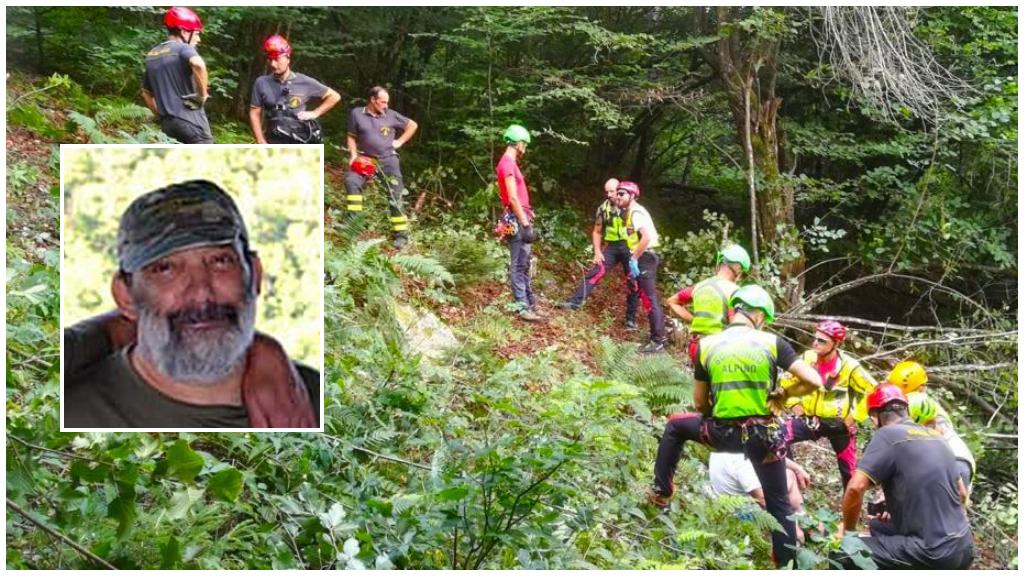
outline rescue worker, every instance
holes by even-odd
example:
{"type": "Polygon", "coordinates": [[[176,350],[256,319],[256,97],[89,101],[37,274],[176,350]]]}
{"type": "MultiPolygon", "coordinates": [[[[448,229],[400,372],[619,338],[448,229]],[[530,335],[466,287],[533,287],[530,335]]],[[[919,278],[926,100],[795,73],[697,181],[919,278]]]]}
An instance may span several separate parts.
{"type": "MultiPolygon", "coordinates": [[[[973,538],[964,506],[967,500],[966,487],[959,476],[954,456],[939,432],[918,425],[908,418],[908,400],[897,386],[884,383],[867,397],[867,407],[870,418],[878,429],[867,446],[847,487],[842,502],[843,521],[837,536],[842,537],[845,532],[856,533],[865,491],[872,485],[882,486],[888,520],[878,517],[868,522],[869,536],[861,537],[880,569],[968,569],[973,561],[974,549],[973,538]]],[[[839,551],[831,557],[847,568],[856,568],[851,559],[839,551]]]]}
{"type": "MultiPolygon", "coordinates": [[[[370,90],[367,105],[351,109],[348,120],[347,141],[350,169],[359,156],[369,157],[383,175],[381,182],[388,196],[389,212],[393,235],[393,246],[397,249],[403,248],[408,242],[408,218],[404,211],[402,197],[406,193],[398,155],[398,150],[410,140],[419,128],[416,122],[389,108],[390,96],[382,86],[375,86],[370,90]]],[[[363,209],[362,190],[368,179],[365,175],[351,168],[346,177],[347,209],[351,216],[363,209]]]]}
{"type": "MultiPolygon", "coordinates": [[[[802,354],[804,362],[816,369],[823,380],[823,388],[813,393],[791,401],[796,415],[786,420],[785,429],[788,443],[816,440],[823,437],[828,438],[836,457],[843,488],[847,485],[856,465],[857,452],[856,443],[856,423],[866,420],[865,398],[877,387],[877,382],[860,364],[856,358],[840,348],[847,335],[847,328],[837,321],[825,320],[816,325],[812,349],[802,354]]],[[[782,386],[787,387],[795,383],[795,378],[783,377],[782,386]]]]}
{"type": "Polygon", "coordinates": [[[967,445],[957,433],[949,415],[924,389],[927,379],[926,371],[918,362],[905,361],[896,365],[887,377],[886,381],[899,387],[908,398],[910,417],[919,424],[938,430],[948,443],[954,455],[961,478],[970,493],[976,470],[976,464],[972,453],[967,445]]]}
{"type": "Polygon", "coordinates": [[[697,364],[697,345],[701,337],[718,333],[728,324],[731,313],[728,306],[729,299],[738,288],[737,282],[742,274],[750,270],[751,262],[748,253],[740,245],[732,244],[722,249],[717,256],[717,269],[715,275],[680,291],[671,297],[666,302],[672,312],[690,324],[690,338],[688,344],[688,355],[693,366],[697,364]],[[688,304],[692,307],[692,311],[686,308],[688,304]]]}
{"type": "Polygon", "coordinates": [[[285,37],[274,34],[263,42],[263,49],[272,73],[260,76],[253,85],[249,116],[251,128],[257,144],[317,144],[322,142],[321,127],[317,120],[340,101],[340,94],[307,75],[294,72],[291,68],[292,47],[285,37]],[[317,107],[312,110],[305,109],[310,100],[319,100],[317,107]],[[265,128],[263,120],[264,114],[268,120],[265,128]]]}
{"type": "Polygon", "coordinates": [[[533,226],[534,213],[530,203],[529,191],[518,163],[526,151],[531,141],[531,135],[525,127],[517,124],[511,124],[502,135],[507,147],[496,167],[499,196],[505,210],[502,220],[509,225],[511,234],[507,238],[510,251],[510,284],[513,297],[519,309],[519,318],[533,323],[544,319],[537,309],[537,301],[532,288],[530,274],[530,266],[532,255],[532,244],[536,238],[533,226]]]}
{"type": "Polygon", "coordinates": [[[607,180],[604,186],[606,198],[597,209],[592,234],[592,244],[594,252],[593,265],[587,273],[581,286],[569,300],[559,303],[556,307],[571,310],[579,310],[609,269],[621,264],[626,281],[627,299],[625,325],[627,330],[637,330],[636,314],[639,301],[639,293],[636,289],[636,283],[629,281],[629,261],[631,253],[628,247],[623,212],[614,202],[619,180],[614,178],[607,180]]]}
{"type": "Polygon", "coordinates": [[[763,489],[767,511],[784,527],[784,533],[772,532],[773,558],[778,565],[787,565],[793,558],[796,541],[796,528],[788,498],[785,461],[787,451],[783,430],[776,417],[788,395],[809,393],[821,387],[821,379],[817,372],[801,360],[791,346],[783,338],[760,330],[774,320],[774,305],[766,290],[749,284],[735,291],[729,303],[736,311],[728,326],[718,334],[702,338],[698,345],[698,361],[694,370],[694,402],[697,412],[674,414],[669,417],[657,452],[654,483],[648,494],[649,500],[657,506],[668,506],[675,491],[673,477],[686,441],[703,443],[715,451],[743,453],[752,464],[763,489]],[[776,379],[780,370],[787,370],[803,382],[787,389],[777,386],[776,379]]]}
{"type": "Polygon", "coordinates": [[[198,15],[190,9],[183,7],[172,7],[165,14],[164,23],[168,33],[168,39],[152,48],[145,57],[145,68],[141,95],[145,104],[158,118],[162,131],[169,137],[186,144],[200,144],[213,143],[210,126],[203,107],[209,96],[208,73],[204,60],[200,57],[195,47],[199,44],[203,25],[198,15]]]}
{"type": "Polygon", "coordinates": [[[627,247],[630,253],[628,264],[630,281],[634,283],[647,313],[650,330],[650,341],[639,349],[640,353],[657,353],[664,352],[667,341],[665,318],[657,291],[656,279],[660,258],[652,249],[658,247],[658,235],[649,212],[637,202],[640,192],[640,187],[632,181],[620,181],[616,191],[615,205],[624,211],[624,222],[627,247]]]}

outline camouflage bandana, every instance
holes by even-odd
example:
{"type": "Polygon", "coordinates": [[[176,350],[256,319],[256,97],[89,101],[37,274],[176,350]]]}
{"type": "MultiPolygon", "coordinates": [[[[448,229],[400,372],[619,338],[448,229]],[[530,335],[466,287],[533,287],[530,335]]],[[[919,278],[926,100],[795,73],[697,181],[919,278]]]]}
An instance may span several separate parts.
{"type": "Polygon", "coordinates": [[[126,273],[134,273],[158,259],[176,251],[204,246],[233,245],[244,262],[248,248],[248,236],[243,219],[231,197],[215,184],[204,180],[194,180],[169,186],[149,192],[134,200],[121,217],[117,243],[117,253],[120,269],[126,273]]]}

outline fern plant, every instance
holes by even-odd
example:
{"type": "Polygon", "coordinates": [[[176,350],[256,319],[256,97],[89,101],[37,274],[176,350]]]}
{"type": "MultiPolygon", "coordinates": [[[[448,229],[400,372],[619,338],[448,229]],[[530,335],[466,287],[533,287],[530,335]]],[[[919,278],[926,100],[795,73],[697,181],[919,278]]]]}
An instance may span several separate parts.
{"type": "Polygon", "coordinates": [[[640,356],[632,345],[615,343],[606,336],[597,343],[597,358],[601,370],[607,377],[636,386],[644,391],[648,409],[654,413],[663,414],[678,411],[691,402],[693,382],[691,374],[677,359],[669,355],[640,356]]]}

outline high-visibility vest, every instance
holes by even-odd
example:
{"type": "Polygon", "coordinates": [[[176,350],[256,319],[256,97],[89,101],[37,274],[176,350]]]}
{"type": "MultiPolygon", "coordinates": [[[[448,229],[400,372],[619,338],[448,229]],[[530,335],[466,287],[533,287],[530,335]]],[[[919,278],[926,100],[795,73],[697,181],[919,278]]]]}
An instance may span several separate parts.
{"type": "MultiPolygon", "coordinates": [[[[875,379],[862,367],[857,359],[840,350],[838,362],[838,371],[833,389],[829,390],[822,388],[802,397],[791,399],[787,402],[787,406],[801,405],[805,415],[823,418],[838,418],[845,419],[852,414],[855,421],[862,422],[867,418],[866,398],[877,386],[875,379]]],[[[802,360],[812,367],[817,367],[817,354],[812,350],[807,350],[802,356],[802,360]]],[[[781,384],[785,389],[797,383],[796,378],[787,373],[782,376],[781,384]]]]}
{"type": "MultiPolygon", "coordinates": [[[[652,231],[654,227],[653,221],[650,221],[650,216],[648,211],[643,207],[633,202],[626,210],[626,216],[625,223],[627,247],[632,251],[640,242],[641,238],[640,230],[634,227],[633,222],[633,215],[637,212],[641,212],[646,215],[651,224],[652,231]]],[[[648,245],[648,249],[655,248],[658,244],[657,234],[655,230],[648,245]]]]}
{"type": "Polygon", "coordinates": [[[720,332],[728,323],[729,298],[739,288],[735,283],[716,277],[712,277],[697,284],[694,288],[692,294],[692,307],[694,319],[691,324],[691,332],[703,335],[710,335],[720,332]]]}
{"type": "Polygon", "coordinates": [[[713,405],[712,414],[713,418],[733,418],[772,415],[767,403],[768,394],[774,387],[773,375],[778,364],[777,336],[745,326],[735,326],[726,329],[719,333],[701,339],[699,361],[707,370],[713,405]]]}
{"type": "Polygon", "coordinates": [[[622,241],[627,239],[627,235],[622,210],[614,207],[610,201],[606,200],[599,208],[598,212],[603,231],[603,237],[604,241],[609,242],[622,241]]]}

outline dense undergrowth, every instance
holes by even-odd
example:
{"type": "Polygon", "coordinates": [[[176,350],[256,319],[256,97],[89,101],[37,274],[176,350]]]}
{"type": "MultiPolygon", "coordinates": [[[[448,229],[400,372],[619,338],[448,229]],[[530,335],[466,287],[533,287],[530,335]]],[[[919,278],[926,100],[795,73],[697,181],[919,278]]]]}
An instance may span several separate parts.
{"type": "MultiPolygon", "coordinates": [[[[33,234],[8,236],[7,497],[32,517],[120,568],[770,568],[768,534],[775,520],[743,498],[712,499],[704,493],[706,450],[691,447],[679,468],[680,493],[667,515],[643,504],[663,415],[688,404],[692,379],[676,355],[640,358],[610,311],[558,316],[536,331],[512,320],[501,288],[505,256],[478,218],[450,214],[417,228],[411,250],[392,254],[378,232],[386,227],[380,195],[369,194],[369,222],[342,224],[340,183],[329,179],[326,307],[325,434],[72,434],[59,432],[59,276],[56,243],[33,234]],[[460,345],[437,359],[411,351],[394,308],[396,301],[435,311],[449,322],[460,345]]],[[[57,107],[34,100],[27,85],[9,113],[10,131],[38,142],[160,140],[126,102],[89,100],[70,80],[55,77],[36,86],[57,96],[57,107]]],[[[37,217],[52,234],[57,217],[56,162],[8,153],[9,224],[37,217]]],[[[975,528],[985,567],[1016,566],[1016,486],[1003,485],[976,494],[975,528]]],[[[8,568],[84,568],[98,565],[9,508],[7,518],[8,568]]],[[[536,281],[548,299],[571,290],[572,266],[556,253],[582,253],[579,217],[566,210],[550,216],[536,281]]],[[[822,527],[799,554],[801,567],[825,567],[839,511],[834,482],[810,491],[804,528],[822,527]]],[[[669,242],[669,280],[691,279],[710,262],[687,262],[698,246],[716,244],[720,231],[711,215],[709,232],[669,242]]],[[[816,480],[835,476],[830,458],[817,458],[816,480]]],[[[238,126],[220,129],[227,139],[245,132],[238,126]]]]}

